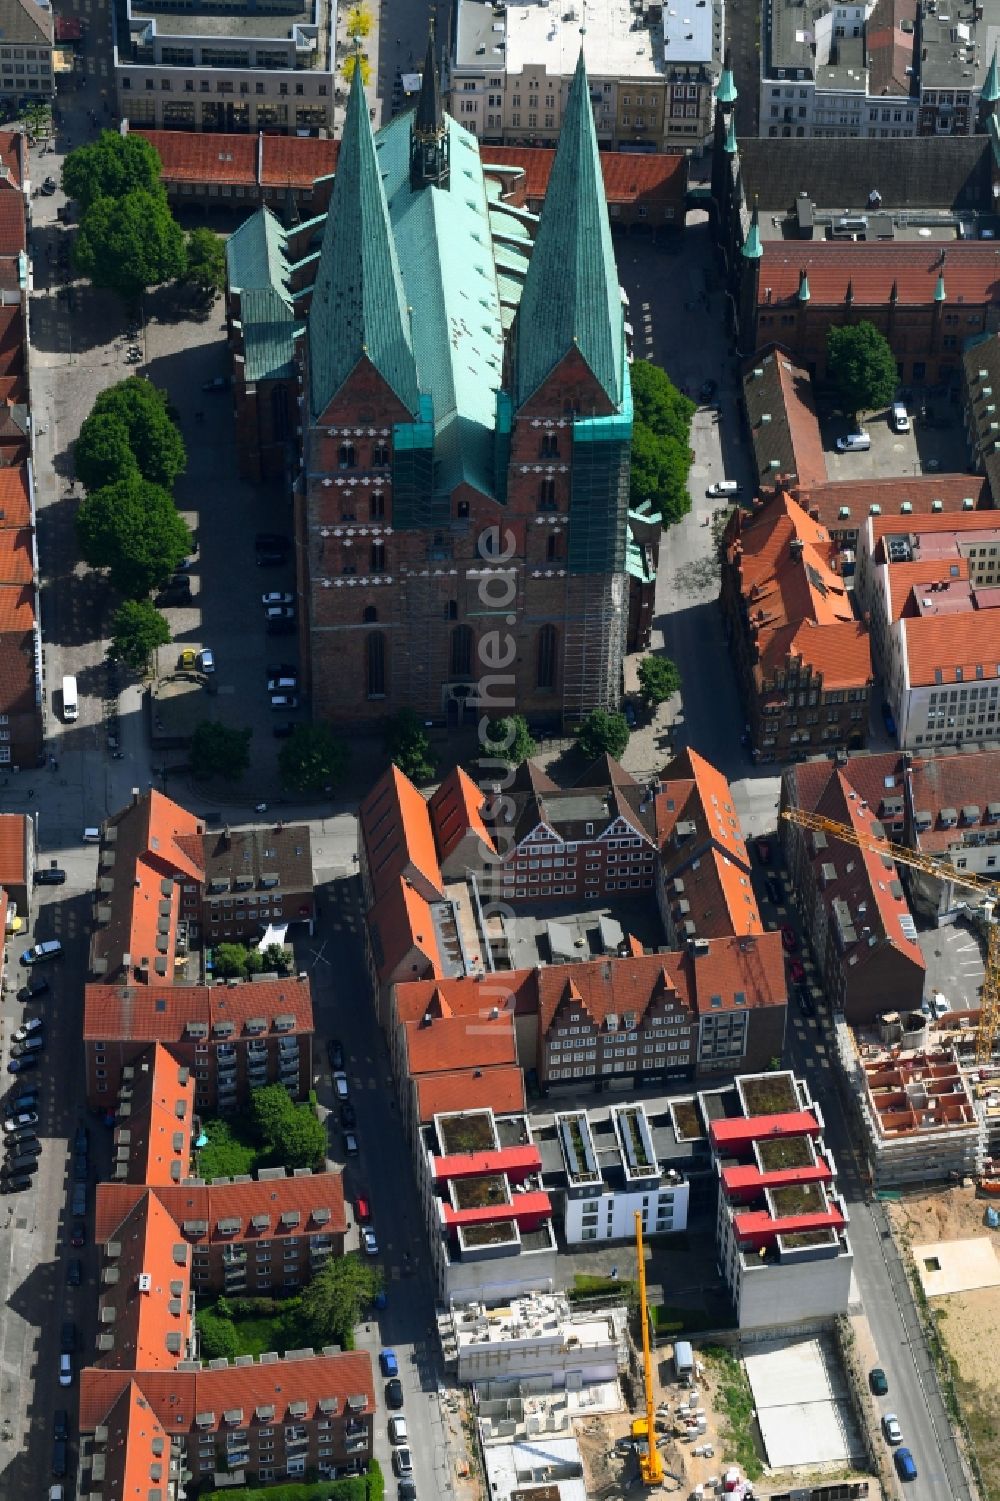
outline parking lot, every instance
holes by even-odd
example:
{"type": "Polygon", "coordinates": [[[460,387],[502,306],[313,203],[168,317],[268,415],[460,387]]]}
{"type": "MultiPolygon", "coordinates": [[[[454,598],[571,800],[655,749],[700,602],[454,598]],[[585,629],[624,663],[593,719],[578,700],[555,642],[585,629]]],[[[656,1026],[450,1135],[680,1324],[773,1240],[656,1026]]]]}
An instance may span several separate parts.
{"type": "Polygon", "coordinates": [[[911,421],[910,432],[896,433],[889,422],[889,409],[865,414],[862,426],[872,439],[869,451],[838,452],[836,444],[837,439],[856,429],[848,417],[820,408],[820,417],[829,481],[883,479],[937,472],[948,473],[964,472],[969,462],[958,409],[946,399],[916,392],[905,403],[911,421]],[[933,426],[921,419],[920,413],[925,407],[933,426]]]}

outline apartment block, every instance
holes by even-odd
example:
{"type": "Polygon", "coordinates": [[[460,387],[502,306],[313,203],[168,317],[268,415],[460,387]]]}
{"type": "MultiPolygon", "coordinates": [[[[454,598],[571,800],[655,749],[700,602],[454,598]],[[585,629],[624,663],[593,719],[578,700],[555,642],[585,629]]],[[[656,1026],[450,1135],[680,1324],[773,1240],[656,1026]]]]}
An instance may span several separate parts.
{"type": "Polygon", "coordinates": [[[288,978],[205,986],[87,985],[84,998],[83,1043],[88,1106],[102,1112],[113,1110],[122,1084],[134,1083],[150,1045],[162,1042],[194,1078],[198,1112],[224,1113],[246,1102],[251,1089],[281,1082],[295,1099],[305,1098],[311,1085],[313,1017],[309,980],[288,978]]]}
{"type": "Polygon", "coordinates": [[[0,15],[0,96],[12,100],[29,99],[44,103],[52,99],[55,92],[53,53],[55,38],[55,25],[52,6],[47,0],[4,0],[0,15]]]}
{"type": "Polygon", "coordinates": [[[575,1245],[598,1241],[634,1241],[636,1212],[641,1214],[644,1236],[682,1232],[688,1227],[689,1187],[685,1172],[690,1152],[677,1143],[668,1117],[651,1120],[643,1104],[619,1104],[606,1113],[573,1110],[556,1113],[550,1126],[532,1127],[542,1158],[543,1181],[552,1195],[566,1244],[575,1245]]]}
{"type": "Polygon", "coordinates": [[[258,132],[316,136],[332,131],[335,101],[334,50],[329,10],[316,0],[277,0],[264,11],[248,0],[227,7],[223,17],[207,11],[180,11],[164,0],[127,0],[114,16],[114,75],[118,112],[131,126],[191,131],[258,132]]]}
{"type": "Polygon", "coordinates": [[[452,115],[486,143],[545,145],[556,142],[582,37],[597,136],[602,148],[640,153],[701,147],[710,134],[713,88],[723,53],[723,6],[710,0],[686,17],[646,0],[630,7],[619,0],[602,0],[587,9],[585,26],[580,6],[559,10],[540,0],[510,12],[485,0],[458,0],[449,76],[449,102],[452,115]]]}
{"type": "Polygon", "coordinates": [[[842,1314],[847,1310],[853,1262],[846,1207],[837,1187],[835,1163],[822,1138],[823,1118],[805,1083],[789,1073],[740,1076],[726,1095],[700,1097],[719,1180],[717,1231],[718,1257],[740,1329],[781,1329],[805,1321],[842,1314]]]}
{"type": "Polygon", "coordinates": [[[26,815],[17,813],[2,813],[0,817],[0,887],[6,895],[9,910],[13,907],[15,913],[27,919],[30,914],[35,870],[37,865],[37,854],[34,819],[26,815]]]}
{"type": "Polygon", "coordinates": [[[541,1183],[541,1158],[525,1116],[498,1118],[489,1110],[469,1110],[437,1117],[418,1133],[418,1185],[423,1199],[431,1259],[439,1299],[449,1306],[478,1302],[499,1302],[534,1291],[553,1291],[556,1255],[551,1202],[541,1183]]]}

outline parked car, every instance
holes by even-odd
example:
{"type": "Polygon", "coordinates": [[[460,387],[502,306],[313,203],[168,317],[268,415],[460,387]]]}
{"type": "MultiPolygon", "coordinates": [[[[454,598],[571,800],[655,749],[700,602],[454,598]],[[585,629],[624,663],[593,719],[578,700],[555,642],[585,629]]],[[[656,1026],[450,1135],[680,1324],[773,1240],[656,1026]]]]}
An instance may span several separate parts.
{"type": "Polygon", "coordinates": [[[49,175],[43,179],[41,186],[41,192],[43,196],[53,196],[57,190],[58,186],[56,179],[49,175]]]}
{"type": "Polygon", "coordinates": [[[33,1178],[24,1174],[19,1174],[8,1177],[0,1173],[0,1194],[7,1194],[23,1192],[31,1188],[33,1183],[33,1178]]]}
{"type": "Polygon", "coordinates": [[[72,1384],[73,1376],[73,1365],[72,1356],[65,1352],[60,1354],[59,1363],[59,1382],[60,1386],[68,1387],[72,1384]]]}
{"type": "Polygon", "coordinates": [[[911,422],[904,403],[895,401],[890,408],[890,423],[894,432],[903,433],[910,431],[911,422]]]}
{"type": "Polygon", "coordinates": [[[283,566],[287,559],[287,553],[272,549],[258,549],[256,557],[256,562],[258,567],[270,567],[283,566]]]}
{"type": "Polygon", "coordinates": [[[6,1119],[11,1119],[19,1113],[34,1111],[39,1103],[39,1092],[34,1089],[30,1089],[13,1096],[7,1103],[7,1108],[10,1113],[6,1119]]]}
{"type": "Polygon", "coordinates": [[[275,591],[271,591],[262,594],[262,603],[265,608],[279,606],[294,605],[295,601],[295,596],[289,592],[275,591]]]}
{"type": "Polygon", "coordinates": [[[357,1156],[359,1153],[359,1145],[357,1136],[352,1131],[345,1133],[345,1151],[348,1156],[357,1156]]]}
{"type": "Polygon", "coordinates": [[[379,1250],[376,1236],[374,1230],[369,1226],[361,1226],[360,1233],[361,1246],[365,1254],[371,1257],[375,1257],[379,1254],[379,1250]]]}
{"type": "Polygon", "coordinates": [[[33,879],[35,885],[60,885],[66,883],[66,873],[64,869],[54,865],[36,869],[33,879]]]}
{"type": "Polygon", "coordinates": [[[73,1162],[73,1182],[87,1184],[89,1174],[88,1159],[84,1156],[75,1156],[73,1162]]]}
{"type": "Polygon", "coordinates": [[[356,1113],[354,1108],[350,1101],[344,1101],[340,1107],[340,1119],[341,1125],[344,1130],[353,1129],[356,1125],[356,1113]]]}
{"type": "Polygon", "coordinates": [[[398,1410],[404,1406],[404,1397],[402,1384],[397,1376],[388,1381],[385,1388],[385,1400],[388,1408],[398,1410]]]}
{"type": "Polygon", "coordinates": [[[327,1057],[332,1070],[342,1070],[344,1063],[344,1055],[342,1043],[337,1038],[329,1038],[326,1044],[327,1057]]]}
{"type": "Polygon", "coordinates": [[[14,1042],[11,1051],[13,1059],[39,1054],[44,1050],[45,1042],[44,1034],[35,1033],[18,1042],[14,1042]]]}
{"type": "Polygon", "coordinates": [[[68,1263],[66,1280],[69,1287],[79,1287],[82,1283],[82,1261],[78,1258],[72,1258],[68,1263]]]}
{"type": "Polygon", "coordinates": [[[718,383],[714,378],[709,378],[704,381],[699,389],[698,395],[699,401],[703,404],[713,400],[718,390],[718,383]]]}
{"type": "Polygon", "coordinates": [[[756,849],[759,861],[764,865],[770,865],[772,860],[772,852],[770,843],[765,839],[761,838],[756,841],[756,849]]]}
{"type": "Polygon", "coordinates": [[[364,1196],[359,1195],[355,1201],[355,1215],[359,1224],[367,1223],[371,1216],[371,1212],[369,1202],[364,1196]]]}
{"type": "Polygon", "coordinates": [[[44,1034],[45,1022],[42,1018],[36,1017],[30,1019],[15,1030],[13,1036],[13,1042],[22,1042],[31,1037],[44,1034]]]}
{"type": "Polygon", "coordinates": [[[25,1003],[47,992],[50,988],[49,981],[43,977],[32,978],[32,979],[18,990],[17,996],[18,1001],[25,1003]]]}
{"type": "Polygon", "coordinates": [[[888,1443],[893,1445],[902,1443],[902,1433],[900,1424],[897,1417],[894,1413],[885,1413],[882,1418],[883,1432],[888,1443]]]}
{"type": "Polygon", "coordinates": [[[37,1067],[40,1059],[36,1053],[32,1053],[10,1058],[7,1067],[8,1073],[17,1074],[29,1071],[37,1067]]]}
{"type": "Polygon", "coordinates": [[[71,1320],[65,1320],[61,1326],[61,1332],[60,1347],[63,1352],[71,1353],[75,1351],[77,1344],[77,1331],[75,1323],[71,1320]]]}
{"type": "Polygon", "coordinates": [[[339,1070],[333,1073],[332,1080],[336,1096],[340,1101],[346,1101],[349,1096],[349,1087],[347,1075],[343,1070],[339,1070]]]}
{"type": "Polygon", "coordinates": [[[768,875],[765,879],[765,887],[769,900],[775,905],[783,905],[785,898],[784,890],[779,879],[772,875],[768,875]]]}
{"type": "Polygon", "coordinates": [[[52,1473],[56,1478],[64,1477],[67,1472],[67,1444],[65,1439],[56,1438],[53,1444],[52,1473]]]}
{"type": "Polygon", "coordinates": [[[7,1138],[7,1157],[11,1162],[32,1157],[38,1157],[41,1153],[41,1144],[37,1136],[27,1136],[23,1138],[7,1138]]]}
{"type": "Polygon", "coordinates": [[[891,736],[896,736],[896,723],[890,706],[887,702],[883,701],[881,707],[881,712],[887,733],[891,736]]]}
{"type": "Polygon", "coordinates": [[[388,1434],[392,1445],[408,1445],[408,1435],[406,1418],[402,1415],[397,1415],[389,1419],[388,1425],[388,1434]]]}
{"type": "Polygon", "coordinates": [[[918,1470],[911,1451],[904,1446],[895,1450],[894,1457],[896,1468],[901,1480],[908,1482],[916,1479],[918,1475],[918,1470]]]}
{"type": "Polygon", "coordinates": [[[198,655],[198,664],[202,672],[206,674],[211,674],[215,672],[214,652],[210,649],[202,649],[198,655]]]}
{"type": "Polygon", "coordinates": [[[63,1409],[55,1409],[53,1416],[53,1429],[54,1439],[69,1439],[69,1415],[67,1410],[63,1409]]]}
{"type": "Polygon", "coordinates": [[[197,652],[193,649],[189,648],[181,651],[178,658],[178,667],[186,670],[190,670],[195,668],[197,661],[197,652]]]}
{"type": "Polygon", "coordinates": [[[723,498],[734,499],[738,496],[740,487],[737,481],[723,480],[714,483],[707,488],[705,493],[707,498],[723,498]]]}
{"type": "Polygon", "coordinates": [[[836,440],[836,449],[841,452],[868,451],[871,447],[871,439],[868,431],[860,430],[857,432],[848,434],[836,440]]]}
{"type": "Polygon", "coordinates": [[[271,709],[275,711],[282,710],[286,711],[295,710],[299,707],[299,701],[296,695],[285,693],[272,693],[270,696],[270,703],[271,709]]]}
{"type": "Polygon", "coordinates": [[[89,1133],[87,1127],[80,1123],[75,1129],[73,1145],[74,1152],[86,1154],[89,1148],[89,1133]]]}
{"type": "Polygon", "coordinates": [[[875,1395],[882,1396],[887,1395],[889,1390],[888,1383],[884,1370],[879,1367],[873,1367],[869,1373],[869,1384],[871,1392],[875,1395]]]}
{"type": "Polygon", "coordinates": [[[293,676],[270,677],[267,682],[267,691],[270,693],[278,693],[293,692],[297,689],[298,683],[297,677],[293,676]]]}
{"type": "Polygon", "coordinates": [[[22,1110],[5,1118],[3,1125],[3,1131],[8,1134],[19,1130],[24,1127],[33,1127],[37,1125],[39,1120],[38,1114],[32,1110],[22,1110]]]}
{"type": "Polygon", "coordinates": [[[798,938],[793,928],[788,923],[781,927],[780,931],[782,943],[787,952],[791,953],[796,951],[799,947],[798,938]]]}
{"type": "Polygon", "coordinates": [[[931,1004],[934,1017],[940,1019],[951,1012],[951,1008],[950,1004],[942,992],[938,991],[932,997],[931,1004]]]}
{"type": "MultiPolygon", "coordinates": [[[[410,1476],[399,1480],[397,1491],[397,1501],[416,1501],[417,1495],[416,1485],[410,1476]]],[[[62,1501],[61,1496],[57,1501],[62,1501]]],[[[51,1497],[49,1501],[54,1501],[51,1497]]]]}
{"type": "Polygon", "coordinates": [[[398,1361],[395,1352],[390,1348],[384,1348],[380,1351],[379,1358],[379,1363],[382,1374],[387,1377],[398,1376],[398,1361]]]}
{"type": "Polygon", "coordinates": [[[393,1450],[392,1459],[393,1467],[397,1475],[404,1476],[412,1474],[412,1455],[409,1447],[401,1447],[393,1450]]]}
{"type": "Polygon", "coordinates": [[[788,963],[789,974],[791,981],[796,984],[800,984],[805,980],[806,976],[805,968],[801,960],[793,958],[788,963]]]}
{"type": "Polygon", "coordinates": [[[813,1017],[815,1010],[811,996],[807,986],[803,984],[799,984],[795,988],[794,994],[798,1008],[803,1015],[807,1017],[813,1017]]]}
{"type": "Polygon", "coordinates": [[[265,607],[265,619],[269,621],[284,619],[293,619],[295,614],[294,604],[272,604],[265,607]]]}
{"type": "Polygon", "coordinates": [[[52,940],[36,944],[20,956],[20,964],[30,967],[35,964],[47,962],[62,957],[62,943],[58,940],[52,940]]]}
{"type": "Polygon", "coordinates": [[[85,1225],[82,1221],[78,1220],[73,1222],[70,1234],[70,1244],[75,1249],[80,1249],[85,1245],[86,1237],[86,1229],[85,1225]]]}

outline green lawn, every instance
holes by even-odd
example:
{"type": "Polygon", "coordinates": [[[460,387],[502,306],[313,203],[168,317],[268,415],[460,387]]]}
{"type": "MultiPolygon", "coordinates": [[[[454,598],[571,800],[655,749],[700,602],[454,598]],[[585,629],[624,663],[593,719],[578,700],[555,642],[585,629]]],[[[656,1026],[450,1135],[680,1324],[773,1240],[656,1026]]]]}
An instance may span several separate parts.
{"type": "Polygon", "coordinates": [[[226,1488],[225,1494],[233,1496],[239,1501],[382,1501],[384,1490],[384,1478],[377,1460],[371,1459],[367,1474],[333,1482],[329,1481],[297,1484],[293,1483],[262,1488],[226,1488]]]}
{"type": "Polygon", "coordinates": [[[300,1299],[295,1296],[277,1300],[262,1298],[238,1298],[222,1299],[224,1311],[220,1314],[218,1301],[206,1302],[197,1309],[196,1320],[201,1337],[201,1359],[206,1360],[219,1356],[254,1355],[274,1350],[280,1354],[299,1343],[296,1315],[300,1299]],[[249,1307],[246,1312],[241,1311],[240,1304],[259,1305],[249,1307]],[[221,1335],[225,1342],[216,1343],[221,1335]]]}
{"type": "Polygon", "coordinates": [[[197,1151],[198,1176],[210,1182],[213,1178],[230,1177],[252,1173],[262,1153],[249,1124],[239,1116],[226,1119],[213,1119],[203,1123],[203,1130],[208,1139],[208,1144],[197,1151]]]}

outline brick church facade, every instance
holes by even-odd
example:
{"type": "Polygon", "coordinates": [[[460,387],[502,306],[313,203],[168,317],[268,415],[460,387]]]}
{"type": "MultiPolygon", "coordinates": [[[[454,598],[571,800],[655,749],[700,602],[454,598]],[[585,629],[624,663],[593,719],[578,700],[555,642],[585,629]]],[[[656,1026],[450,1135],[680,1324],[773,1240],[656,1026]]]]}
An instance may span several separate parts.
{"type": "Polygon", "coordinates": [[[540,216],[513,204],[480,156],[478,141],[442,111],[430,45],[418,107],[373,135],[359,82],[351,92],[328,212],[309,249],[264,208],[241,230],[269,254],[230,255],[230,318],[240,322],[234,384],[241,431],[247,441],[295,452],[294,518],[303,681],[317,719],[364,727],[407,707],[437,722],[475,721],[482,710],[518,711],[549,722],[574,722],[596,707],[617,706],[630,620],[649,619],[656,571],[648,516],[628,515],[632,413],[622,305],[587,82],[581,57],[540,216]],[[278,268],[268,287],[249,285],[260,264],[278,268]]]}

